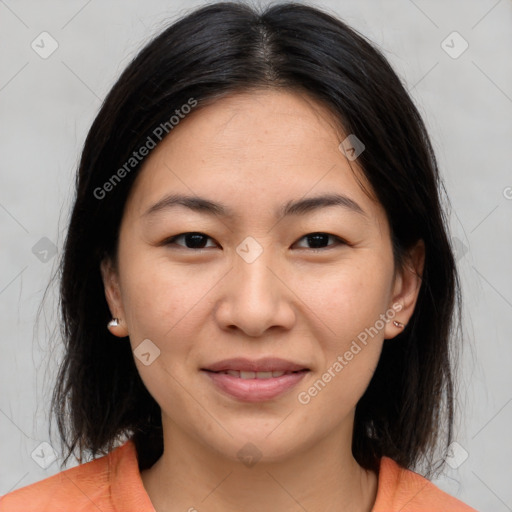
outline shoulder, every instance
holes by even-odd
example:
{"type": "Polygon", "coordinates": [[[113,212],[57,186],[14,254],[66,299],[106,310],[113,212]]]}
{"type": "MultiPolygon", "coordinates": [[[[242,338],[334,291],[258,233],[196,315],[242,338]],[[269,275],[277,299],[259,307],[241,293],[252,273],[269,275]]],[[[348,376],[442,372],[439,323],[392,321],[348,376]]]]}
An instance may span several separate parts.
{"type": "Polygon", "coordinates": [[[110,453],[97,459],[63,471],[45,479],[9,493],[0,498],[0,512],[54,512],[76,510],[86,512],[91,510],[109,512],[114,510],[111,495],[111,485],[113,475],[118,474],[119,465],[128,463],[127,458],[135,457],[134,448],[131,443],[127,442],[110,453]]]}
{"type": "Polygon", "coordinates": [[[372,512],[390,512],[394,511],[407,512],[477,512],[476,510],[442,490],[422,476],[415,472],[401,467],[393,460],[387,457],[382,457],[380,464],[378,489],[376,501],[372,512]]]}

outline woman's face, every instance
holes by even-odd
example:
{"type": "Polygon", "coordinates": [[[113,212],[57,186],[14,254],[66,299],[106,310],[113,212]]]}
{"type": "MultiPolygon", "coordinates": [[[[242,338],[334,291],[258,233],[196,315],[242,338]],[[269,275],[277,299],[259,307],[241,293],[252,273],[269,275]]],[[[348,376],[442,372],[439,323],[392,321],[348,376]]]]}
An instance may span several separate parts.
{"type": "Polygon", "coordinates": [[[380,356],[383,340],[401,332],[392,319],[406,323],[413,311],[420,280],[412,272],[395,272],[389,228],[383,208],[363,191],[356,180],[357,160],[350,161],[338,147],[344,138],[338,135],[328,111],[312,100],[290,92],[264,91],[230,96],[189,114],[150,154],[132,188],[121,224],[117,268],[102,265],[106,293],[113,316],[118,316],[135,352],[135,362],[146,387],[162,409],[164,430],[232,459],[246,455],[274,461],[314,447],[323,437],[350,444],[355,406],[369,384],[380,356]]]}

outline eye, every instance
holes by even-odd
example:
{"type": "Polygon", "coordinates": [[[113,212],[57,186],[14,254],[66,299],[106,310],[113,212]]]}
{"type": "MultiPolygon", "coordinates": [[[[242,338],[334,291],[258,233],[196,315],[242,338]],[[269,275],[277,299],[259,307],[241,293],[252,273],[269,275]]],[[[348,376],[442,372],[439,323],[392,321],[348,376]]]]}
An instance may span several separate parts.
{"type": "Polygon", "coordinates": [[[348,245],[344,240],[337,236],[326,233],[318,232],[314,233],[311,233],[301,238],[300,240],[306,240],[306,242],[312,245],[311,249],[315,251],[316,250],[328,249],[337,245],[348,245]],[[333,244],[325,246],[328,243],[329,239],[335,240],[336,244],[332,245],[333,244]]]}
{"type": "MultiPolygon", "coordinates": [[[[199,250],[218,246],[214,243],[209,246],[206,245],[208,240],[214,240],[204,233],[196,232],[187,232],[171,237],[163,242],[164,245],[176,245],[184,247],[186,249],[199,250]],[[183,243],[177,243],[182,239],[183,243]]],[[[300,247],[315,251],[319,251],[340,245],[349,245],[344,240],[339,237],[327,233],[315,232],[304,236],[296,243],[300,243],[301,240],[305,240],[311,247],[300,247]],[[334,240],[335,244],[329,244],[329,239],[334,240]]]]}
{"type": "MultiPolygon", "coordinates": [[[[212,238],[202,233],[198,232],[189,232],[173,236],[165,241],[163,245],[177,245],[182,246],[183,244],[179,243],[175,243],[179,240],[184,239],[184,244],[186,249],[202,249],[206,248],[205,243],[208,239],[213,240],[212,238]]],[[[214,245],[209,247],[216,247],[215,243],[214,245]]]]}

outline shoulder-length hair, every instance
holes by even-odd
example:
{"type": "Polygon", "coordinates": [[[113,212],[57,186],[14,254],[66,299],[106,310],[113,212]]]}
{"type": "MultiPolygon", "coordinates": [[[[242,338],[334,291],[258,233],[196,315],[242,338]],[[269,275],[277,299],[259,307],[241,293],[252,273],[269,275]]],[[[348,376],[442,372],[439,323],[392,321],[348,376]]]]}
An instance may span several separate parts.
{"type": "Polygon", "coordinates": [[[223,95],[269,87],[305,94],[327,106],[347,133],[355,134],[366,145],[357,162],[388,216],[396,265],[403,265],[405,251],[421,239],[425,245],[425,263],[417,305],[408,326],[391,342],[386,340],[373,378],[356,407],[352,449],[355,458],[362,467],[376,470],[381,456],[388,456],[410,470],[420,461],[431,464],[442,434],[446,434],[446,445],[452,441],[453,393],[451,346],[460,289],[441,199],[444,190],[426,127],[405,88],[381,52],[364,37],[334,16],[310,6],[284,2],[261,11],[247,5],[228,2],[200,7],[166,28],[143,48],[123,72],[106,97],[87,135],[78,170],[75,198],[61,262],[60,305],[65,352],[52,398],[52,408],[68,458],[73,453],[96,455],[110,451],[123,436],[135,440],[140,470],[150,467],[162,453],[163,443],[160,408],[141,382],[129,343],[120,343],[105,327],[110,317],[99,266],[104,257],[115,259],[120,223],[128,193],[145,157],[133,162],[133,153],[165,126],[172,137],[170,120],[182,106],[196,100],[199,109],[223,95]]]}

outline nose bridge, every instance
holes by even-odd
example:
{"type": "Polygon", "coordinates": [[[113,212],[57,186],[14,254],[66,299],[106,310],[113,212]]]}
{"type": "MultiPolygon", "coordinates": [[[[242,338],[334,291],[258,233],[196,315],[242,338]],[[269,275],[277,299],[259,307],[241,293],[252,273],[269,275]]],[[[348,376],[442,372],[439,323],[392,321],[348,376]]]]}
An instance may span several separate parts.
{"type": "Polygon", "coordinates": [[[272,259],[271,250],[265,250],[252,261],[247,260],[242,257],[237,257],[234,266],[235,288],[239,288],[240,299],[245,299],[251,301],[273,302],[276,298],[276,289],[275,277],[269,268],[272,268],[272,259]]]}
{"type": "Polygon", "coordinates": [[[286,292],[286,288],[281,281],[275,274],[278,267],[277,257],[271,247],[264,248],[255,239],[242,242],[237,248],[237,253],[234,258],[233,268],[228,276],[229,282],[217,311],[217,320],[225,326],[235,326],[252,336],[259,336],[267,329],[273,326],[290,327],[294,317],[293,311],[286,292]]]}

